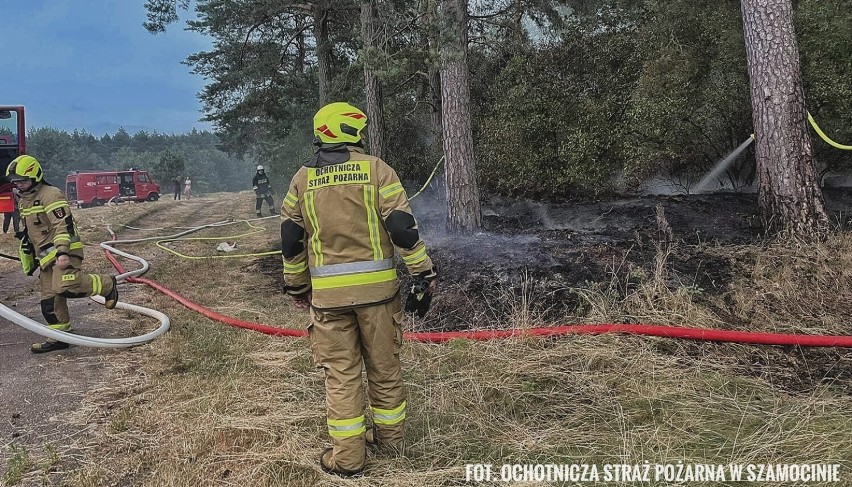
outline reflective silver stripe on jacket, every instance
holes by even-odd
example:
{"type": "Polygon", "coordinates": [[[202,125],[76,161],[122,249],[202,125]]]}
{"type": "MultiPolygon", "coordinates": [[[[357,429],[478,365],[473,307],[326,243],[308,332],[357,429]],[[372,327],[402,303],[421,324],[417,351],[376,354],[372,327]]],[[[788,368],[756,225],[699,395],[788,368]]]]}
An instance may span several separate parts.
{"type": "MultiPolygon", "coordinates": [[[[42,259],[52,253],[56,253],[57,249],[55,245],[50,245],[45,247],[40,251],[38,255],[39,259],[42,259]]],[[[74,236],[70,238],[70,243],[77,243],[81,242],[81,238],[78,236],[74,236]]],[[[71,250],[76,250],[76,246],[71,250]]]]}
{"type": "Polygon", "coordinates": [[[393,258],[383,259],[384,260],[355,262],[349,263],[333,264],[316,267],[310,267],[310,273],[312,277],[326,277],[377,271],[386,270],[391,269],[395,267],[393,258]]]}

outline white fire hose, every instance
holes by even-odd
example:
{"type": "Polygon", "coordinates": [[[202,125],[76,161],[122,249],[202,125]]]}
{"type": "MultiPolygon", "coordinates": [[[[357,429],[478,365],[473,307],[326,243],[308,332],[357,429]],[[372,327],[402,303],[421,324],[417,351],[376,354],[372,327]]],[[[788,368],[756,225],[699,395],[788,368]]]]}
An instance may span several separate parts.
{"type": "MultiPolygon", "coordinates": [[[[18,313],[0,303],[0,316],[28,330],[47,338],[74,345],[102,348],[125,348],[144,344],[149,342],[165,333],[170,328],[170,318],[160,311],[119,301],[114,309],[120,309],[149,316],[161,322],[159,327],[152,331],[138,336],[126,338],[105,338],[89,337],[53,329],[18,313]]],[[[141,264],[141,268],[116,276],[117,282],[125,279],[130,276],[138,276],[145,273],[149,268],[149,263],[140,257],[115,249],[102,242],[101,247],[117,254],[135,261],[141,264]]],[[[91,299],[101,304],[106,300],[100,296],[92,296],[91,299]]]]}
{"type": "MultiPolygon", "coordinates": [[[[0,303],[0,316],[26,329],[42,336],[73,345],[103,348],[121,348],[141,345],[149,342],[165,333],[170,328],[170,319],[162,312],[149,308],[118,301],[115,309],[120,309],[146,315],[156,319],[160,322],[160,326],[153,331],[135,337],[123,338],[101,338],[84,336],[53,329],[18,313],[0,303]]],[[[161,236],[128,240],[112,240],[100,243],[100,247],[110,252],[135,261],[142,266],[138,269],[126,272],[115,277],[117,282],[125,280],[129,277],[137,277],[147,272],[150,266],[147,261],[142,258],[115,248],[114,244],[143,242],[154,240],[175,239],[205,228],[229,225],[243,221],[227,220],[199,226],[165,237],[161,236]]],[[[104,297],[92,295],[91,299],[100,304],[104,304],[104,297]]],[[[108,227],[109,234],[115,236],[112,230],[108,227]]]]}

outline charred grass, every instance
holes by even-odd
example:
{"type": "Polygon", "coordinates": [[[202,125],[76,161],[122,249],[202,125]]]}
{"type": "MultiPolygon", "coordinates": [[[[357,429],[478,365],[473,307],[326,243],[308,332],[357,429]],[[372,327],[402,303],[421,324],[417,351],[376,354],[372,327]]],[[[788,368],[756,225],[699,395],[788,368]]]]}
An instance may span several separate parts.
{"type": "MultiPolygon", "coordinates": [[[[153,486],[464,485],[466,463],[736,463],[839,463],[847,483],[852,462],[852,392],[849,387],[852,355],[846,350],[703,343],[620,335],[584,336],[478,342],[459,340],[441,345],[406,343],[402,357],[409,400],[406,453],[400,458],[369,452],[366,478],[346,481],[321,473],[316,459],[326,444],[323,375],[313,367],[307,340],[271,337],[214,323],[149,290],[146,304],[166,311],[172,319],[172,332],[150,344],[114,357],[107,382],[92,391],[72,421],[89,430],[63,457],[66,486],[128,485],[153,486]]],[[[732,245],[637,242],[628,246],[599,246],[589,250],[595,265],[582,279],[557,278],[590,261],[563,248],[562,271],[550,272],[531,266],[466,269],[438,244],[432,252],[447,271],[433,311],[411,329],[531,327],[584,322],[641,322],[743,330],[848,335],[852,332],[849,322],[852,285],[852,235],[840,233],[821,245],[762,243],[732,245]]],[[[152,278],[221,313],[280,327],[301,328],[309,320],[283,297],[273,257],[254,261],[222,259],[193,262],[139,243],[136,250],[151,253],[152,278]]],[[[226,205],[214,198],[191,214],[161,211],[139,216],[136,223],[160,222],[160,226],[214,221],[226,205]]],[[[256,249],[275,244],[275,226],[264,240],[257,234],[256,249]]],[[[253,202],[247,193],[237,199],[249,218],[253,202]]],[[[224,228],[203,235],[228,236],[224,228]]]]}

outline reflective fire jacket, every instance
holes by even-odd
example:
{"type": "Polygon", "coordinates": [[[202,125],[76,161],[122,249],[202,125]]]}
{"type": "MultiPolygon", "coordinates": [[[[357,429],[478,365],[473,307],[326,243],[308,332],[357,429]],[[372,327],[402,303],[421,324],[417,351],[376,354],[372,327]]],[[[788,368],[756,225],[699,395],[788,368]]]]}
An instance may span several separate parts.
{"type": "Polygon", "coordinates": [[[258,198],[263,198],[270,194],[271,194],[270,187],[270,182],[268,177],[265,172],[263,174],[257,173],[253,178],[252,185],[253,183],[253,190],[255,191],[258,198]]]}
{"type": "Polygon", "coordinates": [[[359,148],[340,144],[324,147],[294,175],[282,204],[281,236],[285,283],[289,294],[297,296],[312,291],[312,306],[319,310],[353,307],[387,302],[397,296],[399,285],[394,258],[394,248],[411,273],[418,274],[432,269],[432,262],[421,239],[404,190],[395,171],[381,159],[369,155],[359,148]]]}
{"type": "Polygon", "coordinates": [[[19,212],[24,225],[22,230],[35,248],[40,268],[45,269],[51,265],[57,256],[65,254],[83,257],[83,246],[71,214],[69,205],[65,197],[59,189],[44,182],[35,184],[30,190],[21,192],[19,212]]]}

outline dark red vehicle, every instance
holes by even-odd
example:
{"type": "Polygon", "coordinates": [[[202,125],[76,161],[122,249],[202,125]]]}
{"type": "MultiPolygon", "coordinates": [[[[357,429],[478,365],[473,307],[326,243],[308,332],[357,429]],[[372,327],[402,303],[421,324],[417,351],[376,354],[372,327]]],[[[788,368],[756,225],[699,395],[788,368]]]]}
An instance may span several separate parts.
{"type": "Polygon", "coordinates": [[[66,176],[66,185],[65,192],[69,202],[80,207],[99,206],[111,201],[158,201],[161,192],[160,185],[153,181],[147,171],[137,170],[118,171],[78,172],[66,176]]]}
{"type": "Polygon", "coordinates": [[[14,205],[11,183],[5,179],[5,172],[10,162],[19,155],[26,154],[24,106],[0,106],[0,213],[8,213],[13,211],[14,205]]]}

